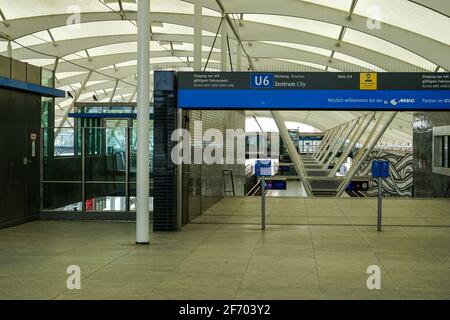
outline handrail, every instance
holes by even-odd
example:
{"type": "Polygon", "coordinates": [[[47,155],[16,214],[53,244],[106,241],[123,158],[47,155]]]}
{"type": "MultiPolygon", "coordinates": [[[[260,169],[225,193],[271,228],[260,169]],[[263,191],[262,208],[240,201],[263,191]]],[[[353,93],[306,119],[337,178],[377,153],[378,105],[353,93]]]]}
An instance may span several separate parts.
{"type": "Polygon", "coordinates": [[[250,192],[247,192],[246,196],[254,196],[256,194],[260,187],[260,177],[259,179],[258,177],[257,182],[249,191],[250,192]],[[255,189],[256,187],[256,191],[254,192],[253,192],[255,189]]]}

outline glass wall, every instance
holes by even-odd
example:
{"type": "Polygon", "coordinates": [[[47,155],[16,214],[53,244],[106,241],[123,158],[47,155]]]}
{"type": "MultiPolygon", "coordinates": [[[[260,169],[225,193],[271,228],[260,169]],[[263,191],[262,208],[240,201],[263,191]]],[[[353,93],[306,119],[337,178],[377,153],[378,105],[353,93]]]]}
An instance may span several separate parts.
{"type": "Polygon", "coordinates": [[[318,146],[319,146],[321,141],[321,137],[309,136],[300,136],[299,139],[299,152],[302,154],[314,154],[317,150],[318,146]]]}
{"type": "MultiPolygon", "coordinates": [[[[43,128],[42,137],[54,137],[53,141],[48,141],[47,144],[54,145],[53,153],[49,147],[43,149],[43,211],[80,211],[86,213],[112,211],[126,212],[135,210],[136,177],[137,134],[134,120],[128,119],[116,119],[110,120],[104,119],[105,127],[43,128]]],[[[153,121],[150,119],[150,160],[149,164],[150,172],[150,204],[152,204],[153,188],[153,172],[152,168],[153,156],[153,121]]]]}
{"type": "Polygon", "coordinates": [[[41,84],[42,86],[54,88],[54,71],[42,68],[41,69],[41,84]]]}
{"type": "MultiPolygon", "coordinates": [[[[54,120],[54,98],[42,97],[41,100],[41,128],[47,128],[53,124],[54,120]]],[[[42,138],[43,144],[43,151],[45,155],[49,152],[51,152],[47,149],[50,147],[48,142],[53,139],[53,136],[51,137],[48,136],[48,130],[44,130],[42,138]]]]}

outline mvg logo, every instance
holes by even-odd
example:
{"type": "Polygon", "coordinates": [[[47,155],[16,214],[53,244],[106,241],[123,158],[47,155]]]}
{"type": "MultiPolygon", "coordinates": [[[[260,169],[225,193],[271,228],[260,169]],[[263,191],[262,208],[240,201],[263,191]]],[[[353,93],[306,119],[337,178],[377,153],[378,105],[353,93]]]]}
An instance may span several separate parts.
{"type": "Polygon", "coordinates": [[[414,104],[416,101],[416,99],[411,99],[413,98],[409,99],[404,98],[402,99],[392,99],[390,102],[391,104],[395,106],[400,103],[407,104],[414,104]]]}
{"type": "Polygon", "coordinates": [[[274,86],[274,74],[268,73],[251,73],[250,76],[250,87],[253,88],[273,88],[274,86]]]}

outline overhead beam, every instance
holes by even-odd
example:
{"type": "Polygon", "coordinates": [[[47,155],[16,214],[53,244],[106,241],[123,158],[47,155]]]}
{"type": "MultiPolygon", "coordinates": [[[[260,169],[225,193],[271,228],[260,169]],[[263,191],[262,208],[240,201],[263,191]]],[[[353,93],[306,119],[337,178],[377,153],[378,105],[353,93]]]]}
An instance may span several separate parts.
{"type": "MultiPolygon", "coordinates": [[[[352,21],[341,20],[340,10],[304,2],[295,2],[295,10],[288,6],[273,6],[273,2],[261,1],[258,5],[259,14],[279,14],[286,15],[287,11],[293,16],[301,18],[311,19],[348,27],[380,38],[414,52],[438,65],[445,66],[448,62],[448,46],[441,42],[401,28],[384,23],[381,30],[371,30],[366,27],[366,17],[353,15],[352,21]]],[[[12,20],[15,26],[14,30],[8,30],[0,25],[0,32],[8,34],[10,38],[14,39],[43,30],[64,26],[69,15],[64,14],[60,15],[34,17],[12,20]]],[[[240,38],[241,40],[258,34],[266,37],[271,36],[279,39],[273,41],[282,41],[287,37],[297,42],[301,37],[302,32],[276,26],[246,21],[245,36],[240,38]]],[[[155,20],[191,26],[192,20],[191,15],[187,15],[175,13],[154,13],[155,20]]],[[[81,21],[86,22],[123,20],[116,13],[94,12],[81,13],[81,21]]],[[[239,2],[239,13],[254,12],[254,1],[239,2]]],[[[205,29],[208,30],[217,17],[204,17],[205,29]]],[[[136,20],[136,12],[125,12],[126,19],[136,20]]],[[[232,7],[230,13],[235,9],[232,7]]]]}
{"type": "Polygon", "coordinates": [[[408,0],[411,2],[433,11],[437,12],[437,13],[445,15],[446,17],[450,17],[450,2],[441,0],[408,0]]]}
{"type": "MultiPolygon", "coordinates": [[[[37,59],[58,56],[62,57],[72,54],[81,50],[118,43],[136,42],[136,35],[109,35],[57,41],[58,48],[49,43],[39,44],[23,48],[14,49],[15,56],[19,59],[37,59]]],[[[301,50],[284,46],[259,42],[252,42],[253,46],[246,49],[251,52],[254,57],[274,57],[293,60],[299,60],[332,67],[339,70],[341,67],[343,71],[353,70],[357,71],[364,70],[364,67],[341,60],[335,59],[331,64],[327,57],[313,52],[301,50]]],[[[326,43],[317,44],[313,43],[313,39],[306,41],[298,41],[294,38],[290,42],[306,44],[307,45],[316,46],[335,51],[358,58],[374,65],[383,65],[387,71],[395,71],[397,68],[403,70],[413,70],[415,67],[419,72],[421,69],[396,58],[378,53],[361,47],[354,46],[348,43],[344,46],[337,48],[335,42],[328,38],[326,43]]],[[[154,34],[153,39],[159,41],[182,41],[188,43],[194,42],[192,35],[170,34],[154,34]]],[[[213,37],[209,36],[203,36],[203,42],[205,46],[210,46],[213,41],[213,37]]],[[[271,39],[269,34],[269,38],[260,40],[275,41],[279,39],[271,39]]]]}

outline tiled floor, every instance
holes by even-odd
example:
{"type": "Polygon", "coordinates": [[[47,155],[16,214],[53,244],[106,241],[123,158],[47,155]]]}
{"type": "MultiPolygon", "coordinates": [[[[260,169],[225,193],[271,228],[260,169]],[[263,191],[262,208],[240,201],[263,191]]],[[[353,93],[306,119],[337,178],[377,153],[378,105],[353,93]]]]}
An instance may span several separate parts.
{"type": "Polygon", "coordinates": [[[193,224],[186,226],[182,232],[156,233],[151,246],[138,246],[134,244],[135,225],[131,223],[103,222],[38,221],[0,231],[0,299],[17,299],[450,299],[450,227],[401,227],[387,226],[382,233],[375,232],[375,228],[366,226],[340,226],[270,225],[264,233],[256,225],[238,224],[193,224]],[[66,287],[66,267],[77,264],[81,269],[81,289],[69,291],[66,287]],[[381,290],[368,290],[366,285],[368,265],[378,265],[381,269],[381,290]]]}
{"type": "MultiPolygon", "coordinates": [[[[343,225],[375,225],[377,220],[377,198],[309,198],[277,197],[266,197],[267,219],[268,224],[282,224],[343,225]]],[[[450,200],[440,199],[396,199],[384,198],[383,203],[383,224],[394,226],[416,225],[429,226],[450,226],[450,200]]],[[[222,200],[210,208],[202,215],[192,222],[196,223],[231,223],[261,224],[261,197],[230,197],[222,200]]]]}

